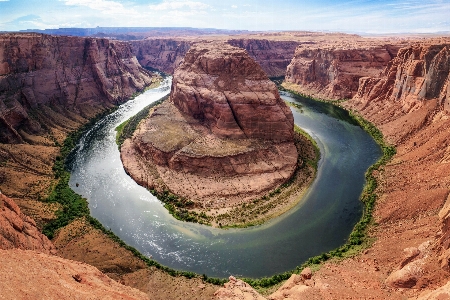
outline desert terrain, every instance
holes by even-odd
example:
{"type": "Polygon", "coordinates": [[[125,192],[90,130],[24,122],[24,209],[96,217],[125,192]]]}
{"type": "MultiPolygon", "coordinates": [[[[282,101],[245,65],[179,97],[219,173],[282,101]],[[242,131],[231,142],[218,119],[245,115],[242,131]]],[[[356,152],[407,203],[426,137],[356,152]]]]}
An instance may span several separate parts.
{"type": "Polygon", "coordinates": [[[171,73],[176,69],[193,43],[201,38],[189,36],[164,38],[160,36],[130,43],[99,38],[53,36],[29,33],[0,35],[0,189],[2,193],[1,211],[2,263],[0,268],[2,291],[11,286],[28,286],[27,295],[37,295],[43,288],[50,295],[56,295],[60,282],[38,281],[43,277],[56,275],[44,272],[52,270],[75,286],[67,299],[86,296],[83,284],[90,285],[93,300],[107,289],[111,297],[163,299],[257,299],[263,297],[271,299],[405,299],[439,299],[449,295],[447,282],[449,269],[448,215],[450,186],[448,137],[450,96],[449,78],[449,39],[445,37],[393,37],[365,38],[355,35],[296,32],[201,36],[202,40],[228,41],[232,45],[244,48],[269,76],[286,75],[284,87],[315,98],[338,101],[340,105],[366,118],[381,130],[387,142],[395,146],[398,152],[376,176],[378,197],[364,250],[344,259],[334,259],[312,268],[312,273],[293,276],[284,286],[256,292],[245,284],[232,278],[226,288],[214,294],[220,287],[203,281],[201,276],[190,279],[150,266],[109,234],[94,226],[86,216],[75,218],[56,231],[51,241],[40,233],[46,225],[56,219],[64,203],[45,201],[56,185],[54,163],[59,160],[60,148],[68,134],[100,113],[106,111],[155,83],[159,77],[148,71],[152,68],[171,73]],[[22,263],[27,260],[40,261],[34,268],[36,276],[24,277],[27,271],[22,263]],[[62,275],[58,268],[71,270],[62,275]],[[5,276],[15,269],[17,273],[5,276]]]}

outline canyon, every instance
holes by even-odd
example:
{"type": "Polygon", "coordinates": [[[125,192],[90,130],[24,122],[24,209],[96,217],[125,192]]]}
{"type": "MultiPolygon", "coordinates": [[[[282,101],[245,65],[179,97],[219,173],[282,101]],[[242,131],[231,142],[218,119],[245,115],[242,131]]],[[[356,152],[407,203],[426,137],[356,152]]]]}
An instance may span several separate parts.
{"type": "MultiPolygon", "coordinates": [[[[261,34],[254,36],[219,38],[244,48],[272,76],[280,75],[283,64],[287,67],[284,87],[316,98],[349,99],[340,105],[361,115],[380,128],[388,142],[396,146],[397,153],[381,172],[376,174],[379,184],[376,192],[379,196],[374,213],[375,223],[368,232],[372,245],[350,258],[327,262],[312,271],[311,278],[294,275],[277,293],[266,296],[270,299],[288,298],[327,299],[349,298],[400,299],[408,298],[435,299],[448,295],[449,245],[449,148],[448,142],[449,115],[449,40],[445,38],[421,39],[365,39],[358,36],[291,32],[283,34],[261,34]],[[285,41],[276,47],[266,41],[285,41]]],[[[84,268],[103,289],[106,284],[113,290],[135,298],[146,297],[161,299],[182,295],[186,298],[211,298],[218,287],[203,283],[200,278],[173,277],[155,268],[148,267],[131,253],[83,219],[78,219],[62,229],[51,242],[37,232],[50,220],[54,219],[59,205],[44,201],[55,181],[52,168],[62,142],[67,134],[97,114],[120,103],[159,79],[142,67],[158,68],[169,73],[176,68],[192,45],[188,38],[186,43],[161,41],[142,41],[144,46],[103,39],[51,36],[28,33],[0,35],[0,111],[1,115],[0,174],[0,190],[16,203],[21,211],[2,195],[2,236],[17,236],[14,250],[9,242],[2,243],[0,269],[2,275],[7,268],[18,268],[17,278],[9,277],[9,284],[29,285],[31,281],[46,287],[49,295],[58,291],[38,280],[40,275],[30,279],[20,260],[11,257],[22,257],[24,261],[42,262],[35,270],[65,266],[84,268]],[[131,290],[116,281],[140,290],[131,290]],[[98,268],[102,273],[79,261],[98,268]],[[30,250],[45,251],[41,255],[30,250]],[[55,249],[58,256],[50,255],[55,249]],[[105,279],[103,273],[114,280],[105,279]]],[[[224,292],[216,293],[219,299],[243,299],[245,294],[254,299],[264,297],[232,277],[224,292]]],[[[74,284],[91,282],[82,269],[75,269],[64,278],[74,284]]]]}

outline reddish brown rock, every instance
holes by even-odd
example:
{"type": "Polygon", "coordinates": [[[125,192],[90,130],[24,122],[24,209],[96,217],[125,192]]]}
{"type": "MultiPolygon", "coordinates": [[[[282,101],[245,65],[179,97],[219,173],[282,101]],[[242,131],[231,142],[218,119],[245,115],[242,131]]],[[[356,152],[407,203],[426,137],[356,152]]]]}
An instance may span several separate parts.
{"type": "Polygon", "coordinates": [[[150,299],[146,294],[136,289],[121,284],[111,279],[107,276],[103,274],[96,268],[86,264],[65,259],[55,256],[50,256],[46,254],[33,251],[26,251],[15,249],[13,250],[0,250],[0,282],[1,298],[8,299],[125,299],[129,300],[136,299],[150,299]]]}
{"type": "Polygon", "coordinates": [[[29,135],[48,132],[48,127],[61,126],[71,126],[71,122],[82,117],[90,117],[106,108],[125,101],[134,93],[143,89],[152,82],[151,74],[142,68],[134,56],[128,43],[100,39],[45,35],[41,34],[26,33],[21,34],[0,34],[0,142],[24,143],[29,135]]]}
{"type": "Polygon", "coordinates": [[[297,157],[297,150],[293,142],[293,119],[291,111],[281,99],[275,86],[244,50],[218,42],[197,44],[191,47],[183,62],[175,72],[169,101],[156,108],[145,121],[141,123],[131,141],[127,140],[122,147],[121,154],[125,169],[141,184],[153,189],[162,189],[166,187],[175,194],[194,200],[202,206],[209,205],[220,207],[238,203],[260,196],[284,182],[291,177],[296,167],[297,157]]]}
{"type": "Polygon", "coordinates": [[[12,249],[17,248],[25,250],[33,250],[49,254],[53,254],[56,253],[56,248],[48,238],[42,234],[36,226],[36,224],[33,219],[23,214],[13,200],[0,193],[0,249],[12,249]]]}
{"type": "Polygon", "coordinates": [[[206,43],[193,46],[186,55],[183,64],[175,71],[170,98],[176,107],[183,113],[193,117],[209,127],[212,133],[222,138],[254,138],[267,140],[288,141],[293,141],[293,117],[289,109],[280,98],[276,87],[254,60],[250,59],[246,52],[224,44],[206,43]]]}
{"type": "MultiPolygon", "coordinates": [[[[191,39],[185,38],[174,39],[176,38],[166,39],[149,38],[149,39],[133,41],[130,42],[133,48],[133,52],[136,56],[140,64],[145,67],[159,70],[169,74],[173,74],[174,70],[179,66],[190,47],[195,42],[191,39]]],[[[300,42],[292,40],[282,41],[264,39],[248,38],[238,38],[226,40],[226,35],[220,39],[231,45],[237,47],[247,50],[248,54],[253,58],[270,77],[284,76],[286,69],[290,62],[297,46],[300,42]]]]}
{"type": "Polygon", "coordinates": [[[289,65],[294,55],[296,47],[301,43],[297,41],[282,41],[263,39],[246,38],[244,39],[234,39],[228,40],[228,43],[233,46],[247,50],[249,54],[261,67],[267,74],[270,77],[285,76],[287,66],[289,65]]]}
{"type": "Polygon", "coordinates": [[[241,280],[239,280],[230,275],[229,282],[224,284],[224,287],[217,290],[214,294],[216,297],[216,299],[223,300],[266,300],[260,294],[249,285],[241,280]]]}
{"type": "Polygon", "coordinates": [[[438,103],[445,110],[450,110],[450,87],[449,83],[450,79],[450,56],[448,44],[415,44],[401,49],[400,49],[396,58],[392,60],[383,72],[377,77],[371,77],[361,78],[359,90],[354,99],[360,101],[361,105],[367,106],[370,101],[378,102],[380,101],[395,102],[400,104],[404,112],[408,112],[416,109],[423,104],[421,101],[426,100],[438,99],[438,103]]]}
{"type": "Polygon", "coordinates": [[[286,71],[286,82],[296,84],[300,92],[324,99],[348,99],[353,97],[358,91],[360,78],[369,76],[373,77],[379,74],[396,54],[398,50],[399,46],[383,45],[360,44],[353,45],[343,44],[329,44],[327,45],[317,44],[311,45],[302,45],[298,46],[294,56],[286,71]]]}
{"type": "Polygon", "coordinates": [[[144,67],[156,69],[172,75],[175,69],[175,68],[179,66],[191,45],[191,42],[181,39],[180,40],[174,39],[144,39],[146,40],[132,41],[130,42],[133,48],[133,52],[141,65],[144,67]]]}

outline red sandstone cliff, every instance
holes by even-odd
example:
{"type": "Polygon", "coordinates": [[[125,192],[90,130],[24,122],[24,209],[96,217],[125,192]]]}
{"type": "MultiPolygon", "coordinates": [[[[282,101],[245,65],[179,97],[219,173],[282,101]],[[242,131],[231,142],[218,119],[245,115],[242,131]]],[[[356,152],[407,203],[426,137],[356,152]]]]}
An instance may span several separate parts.
{"type": "Polygon", "coordinates": [[[297,47],[295,54],[291,62],[287,67],[285,82],[290,83],[297,84],[300,92],[317,97],[327,99],[348,99],[353,97],[358,90],[360,77],[376,76],[385,68],[388,63],[396,54],[398,50],[399,46],[383,45],[371,45],[363,44],[359,45],[339,44],[319,44],[301,45],[297,47]]]}
{"type": "Polygon", "coordinates": [[[373,101],[381,101],[396,102],[401,103],[402,108],[407,111],[417,105],[421,105],[423,100],[428,100],[437,99],[440,106],[447,111],[450,107],[450,54],[450,45],[446,44],[427,45],[425,44],[416,44],[411,46],[400,49],[396,58],[391,61],[382,74],[378,77],[361,77],[358,92],[355,98],[366,105],[373,101]]]}
{"type": "Polygon", "coordinates": [[[300,42],[294,41],[281,41],[262,39],[252,39],[234,39],[228,40],[228,43],[233,46],[247,50],[249,54],[261,67],[268,75],[270,77],[277,77],[285,75],[287,66],[289,65],[294,55],[296,47],[298,46],[300,42]]]}
{"type": "MultiPolygon", "coordinates": [[[[293,41],[280,41],[263,39],[241,38],[239,39],[231,39],[226,42],[229,44],[247,50],[248,54],[253,58],[270,77],[284,76],[286,69],[292,58],[299,42],[293,41]]],[[[166,39],[148,39],[141,41],[132,41],[133,52],[136,56],[142,66],[157,69],[173,75],[174,70],[179,66],[193,42],[188,40],[166,39]]]]}
{"type": "MultiPolygon", "coordinates": [[[[379,127],[388,141],[396,145],[397,152],[392,161],[385,166],[383,172],[375,174],[379,183],[377,204],[374,213],[375,225],[369,235],[375,242],[363,253],[338,263],[334,262],[324,264],[309,280],[302,282],[296,274],[267,299],[362,299],[447,299],[450,294],[450,283],[447,283],[450,269],[450,142],[449,92],[449,75],[450,59],[448,43],[421,43],[402,48],[381,74],[374,78],[361,78],[358,93],[354,98],[342,103],[345,107],[356,111],[379,127]]],[[[250,299],[259,299],[259,295],[239,281],[234,285],[232,279],[225,290],[217,292],[219,299],[235,299],[245,294],[250,299]]]]}
{"type": "Polygon", "coordinates": [[[191,45],[191,42],[182,40],[168,39],[145,39],[147,40],[135,41],[131,41],[133,52],[136,56],[140,64],[144,67],[156,69],[172,75],[176,67],[180,64],[191,45]]]}
{"type": "Polygon", "coordinates": [[[107,107],[123,102],[133,94],[151,83],[151,74],[142,68],[132,53],[131,48],[128,43],[99,39],[43,35],[41,34],[1,34],[0,39],[0,142],[23,143],[26,135],[47,132],[53,124],[64,125],[64,121],[57,119],[61,115],[73,120],[80,116],[89,117],[107,107]],[[48,120],[49,115],[53,115],[54,119],[48,120]],[[75,117],[70,114],[75,112],[75,117]]]}

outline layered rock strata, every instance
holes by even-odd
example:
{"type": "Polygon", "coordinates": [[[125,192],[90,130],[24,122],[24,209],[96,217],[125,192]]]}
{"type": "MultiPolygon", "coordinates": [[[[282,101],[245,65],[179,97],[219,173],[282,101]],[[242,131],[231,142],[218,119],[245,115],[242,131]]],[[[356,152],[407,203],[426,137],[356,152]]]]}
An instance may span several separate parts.
{"type": "Polygon", "coordinates": [[[160,189],[168,188],[173,193],[190,199],[202,206],[224,207],[258,197],[289,179],[296,168],[297,160],[297,150],[294,144],[293,117],[289,109],[281,99],[275,86],[256,63],[250,58],[246,51],[220,42],[195,44],[190,49],[183,62],[174,74],[170,100],[153,110],[147,119],[141,123],[131,140],[127,140],[122,147],[121,154],[125,169],[141,184],[153,189],[160,189]]]}
{"type": "Polygon", "coordinates": [[[396,56],[399,46],[387,45],[378,45],[364,44],[360,45],[338,44],[334,43],[326,45],[320,44],[302,45],[298,46],[292,59],[286,70],[285,82],[295,84],[299,86],[300,92],[317,97],[327,99],[350,99],[357,93],[359,86],[359,80],[361,77],[376,76],[384,69],[392,58],[396,56]]]}
{"type": "Polygon", "coordinates": [[[162,71],[169,74],[173,74],[175,68],[179,66],[191,45],[191,42],[183,40],[171,39],[145,39],[147,40],[135,41],[131,41],[133,52],[136,56],[139,62],[143,67],[155,69],[162,71]]]}
{"type": "MultiPolygon", "coordinates": [[[[227,40],[223,36],[222,40],[233,46],[247,50],[248,54],[253,58],[270,77],[277,77],[285,75],[286,68],[289,64],[294,54],[296,47],[301,42],[293,41],[281,41],[264,39],[246,38],[239,38],[227,40]]],[[[160,70],[169,74],[173,74],[174,70],[179,66],[190,47],[195,41],[187,39],[147,39],[139,41],[130,41],[133,51],[141,65],[148,68],[160,70]]]]}
{"type": "Polygon", "coordinates": [[[228,43],[233,46],[247,50],[249,54],[261,67],[268,75],[270,77],[276,77],[285,76],[287,66],[289,65],[294,55],[296,49],[300,42],[296,41],[282,41],[263,39],[257,39],[247,38],[245,39],[232,39],[228,40],[228,43]]]}
{"type": "Polygon", "coordinates": [[[108,107],[123,102],[136,92],[142,90],[152,82],[152,75],[141,67],[132,52],[128,43],[99,39],[44,35],[31,34],[0,34],[0,142],[13,143],[22,143],[31,140],[30,135],[42,135],[49,132],[49,127],[59,126],[70,127],[82,117],[89,118],[108,107]]]}

